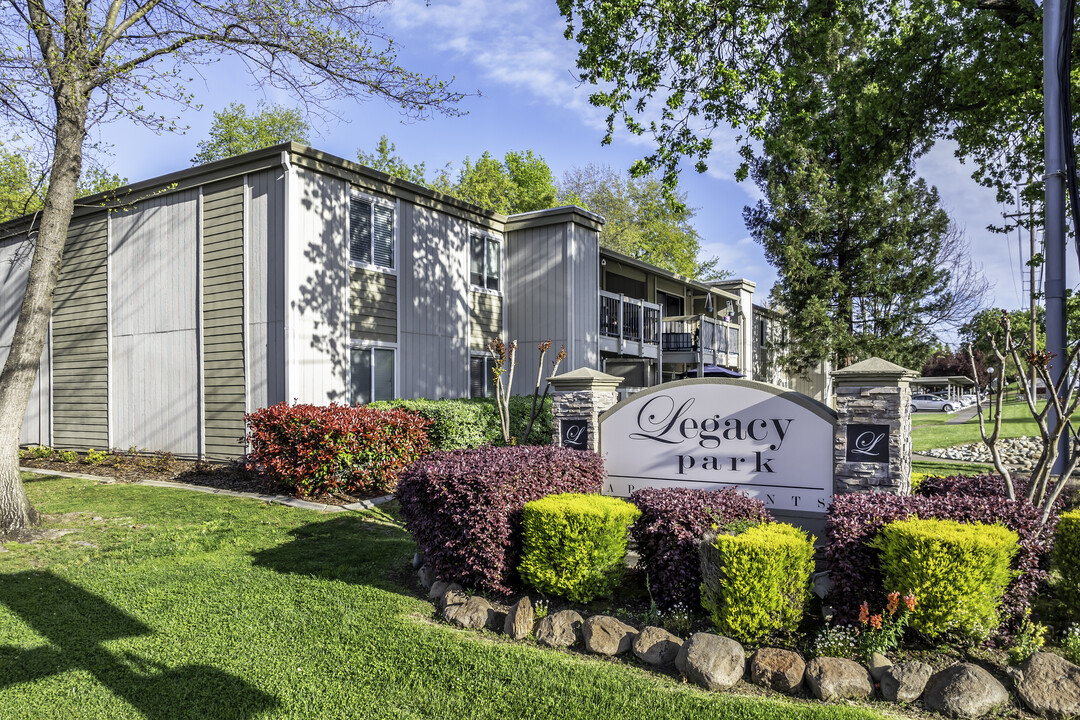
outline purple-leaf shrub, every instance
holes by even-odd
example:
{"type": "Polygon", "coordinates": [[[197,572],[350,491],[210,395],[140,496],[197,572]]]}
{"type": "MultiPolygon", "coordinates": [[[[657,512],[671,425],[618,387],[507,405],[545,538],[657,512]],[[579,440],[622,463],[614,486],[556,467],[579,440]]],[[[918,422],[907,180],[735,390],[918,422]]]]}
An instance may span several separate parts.
{"type": "Polygon", "coordinates": [[[524,446],[520,447],[491,447],[431,453],[413,464],[400,477],[396,494],[405,523],[437,579],[459,582],[468,588],[505,595],[510,593],[521,552],[522,509],[525,503],[556,493],[600,493],[605,475],[602,459],[596,453],[549,446],[524,446]]]}
{"type": "Polygon", "coordinates": [[[829,599],[840,621],[854,621],[858,616],[860,604],[866,600],[872,608],[882,605],[885,599],[877,551],[867,546],[885,524],[910,517],[944,519],[962,522],[1000,523],[1019,534],[1020,547],[1011,568],[1018,573],[1006,590],[1002,605],[1002,624],[997,631],[1006,636],[1023,618],[1032,598],[1047,578],[1056,514],[1042,527],[1039,523],[1039,511],[1024,500],[1010,501],[1004,495],[1004,482],[989,476],[971,478],[954,477],[938,481],[929,477],[916,496],[901,496],[885,493],[854,493],[835,497],[828,513],[826,527],[827,538],[826,555],[834,587],[829,599]]]}
{"type": "Polygon", "coordinates": [[[665,610],[679,603],[690,609],[700,608],[700,587],[702,580],[698,552],[698,543],[705,532],[714,526],[726,524],[736,520],[772,521],[763,503],[731,488],[713,491],[678,488],[636,490],[629,499],[643,512],[631,529],[640,558],[639,565],[647,574],[653,599],[665,610]]]}

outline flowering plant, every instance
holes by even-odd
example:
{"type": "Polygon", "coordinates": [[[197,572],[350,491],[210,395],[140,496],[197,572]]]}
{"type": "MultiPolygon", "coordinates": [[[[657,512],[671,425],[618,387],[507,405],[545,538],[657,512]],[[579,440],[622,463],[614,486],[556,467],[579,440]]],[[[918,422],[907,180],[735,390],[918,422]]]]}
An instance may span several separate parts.
{"type": "Polygon", "coordinates": [[[871,614],[868,602],[863,602],[860,607],[857,646],[858,654],[864,661],[868,661],[875,652],[883,654],[888,650],[896,648],[907,624],[908,613],[916,607],[916,598],[911,595],[904,595],[902,607],[900,592],[889,593],[886,606],[881,613],[871,614]]]}

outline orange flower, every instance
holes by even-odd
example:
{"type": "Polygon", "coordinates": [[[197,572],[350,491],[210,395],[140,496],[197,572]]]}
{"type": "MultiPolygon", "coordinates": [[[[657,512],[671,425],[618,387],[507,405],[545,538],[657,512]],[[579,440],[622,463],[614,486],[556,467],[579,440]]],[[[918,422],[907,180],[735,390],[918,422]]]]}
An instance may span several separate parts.
{"type": "Polygon", "coordinates": [[[870,616],[869,621],[872,627],[877,630],[880,630],[882,626],[882,615],[880,614],[870,616]]]}
{"type": "Polygon", "coordinates": [[[888,595],[887,611],[890,616],[894,616],[898,608],[900,596],[898,592],[893,592],[888,595]]]}
{"type": "Polygon", "coordinates": [[[908,610],[911,611],[916,607],[916,600],[915,596],[911,595],[905,595],[904,600],[905,604],[908,610]]]}
{"type": "Polygon", "coordinates": [[[860,608],[859,619],[860,623],[865,624],[867,623],[869,616],[869,612],[868,603],[864,601],[860,608]]]}

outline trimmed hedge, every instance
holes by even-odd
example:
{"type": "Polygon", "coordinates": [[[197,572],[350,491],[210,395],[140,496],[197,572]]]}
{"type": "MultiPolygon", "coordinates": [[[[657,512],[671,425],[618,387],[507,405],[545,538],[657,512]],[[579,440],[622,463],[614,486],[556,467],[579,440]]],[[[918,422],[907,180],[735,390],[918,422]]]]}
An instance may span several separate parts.
{"type": "Polygon", "coordinates": [[[1010,565],[1018,550],[1018,535],[1000,524],[962,523],[949,520],[911,518],[886,524],[870,545],[880,551],[885,590],[915,596],[918,605],[907,615],[910,626],[934,639],[948,633],[983,642],[1000,624],[999,608],[1005,589],[1011,578],[1010,565]]]}
{"type": "Polygon", "coordinates": [[[398,410],[381,410],[332,404],[328,406],[294,405],[283,402],[245,415],[246,437],[250,450],[245,460],[246,470],[262,477],[267,485],[291,491],[299,498],[340,491],[359,492],[372,490],[393,491],[399,471],[429,449],[425,430],[428,424],[423,418],[398,410]]]}
{"type": "Polygon", "coordinates": [[[552,494],[569,492],[599,493],[606,475],[601,458],[595,453],[556,447],[499,447],[433,452],[413,464],[400,478],[397,493],[406,527],[425,556],[425,561],[437,579],[457,582],[474,589],[502,594],[510,593],[521,552],[521,510],[527,502],[552,494]]]}
{"type": "Polygon", "coordinates": [[[751,498],[732,488],[714,491],[679,488],[635,490],[630,499],[643,513],[631,530],[640,557],[639,566],[647,573],[653,598],[662,609],[669,609],[680,603],[690,611],[700,607],[700,587],[702,580],[698,556],[698,543],[709,529],[736,521],[767,522],[772,521],[762,502],[751,498]]]}
{"type": "Polygon", "coordinates": [[[701,585],[701,604],[709,614],[718,633],[752,645],[775,632],[793,633],[798,629],[809,594],[810,580],[814,567],[814,538],[798,528],[784,523],[763,523],[738,534],[707,535],[700,545],[700,558],[703,581],[701,585]]]}
{"type": "MultiPolygon", "coordinates": [[[[378,409],[399,409],[414,413],[430,421],[428,435],[432,448],[438,450],[452,450],[481,447],[487,445],[504,445],[495,401],[491,399],[479,399],[405,400],[380,401],[369,403],[366,407],[378,409]]],[[[513,396],[510,400],[510,431],[512,436],[518,439],[517,444],[526,444],[521,439],[525,433],[532,408],[532,396],[513,396]]],[[[552,441],[552,401],[549,397],[542,405],[531,434],[532,445],[550,445],[552,441]]]]}
{"type": "Polygon", "coordinates": [[[1069,609],[1073,617],[1080,616],[1080,509],[1062,513],[1056,529],[1054,560],[1060,577],[1056,593],[1069,609]]]}
{"type": "Polygon", "coordinates": [[[625,566],[628,529],[641,514],[634,505],[614,497],[566,493],[548,496],[525,504],[523,511],[523,554],[519,569],[522,579],[541,593],[563,597],[573,602],[586,603],[598,596],[608,594],[620,584],[625,566]]]}
{"type": "Polygon", "coordinates": [[[885,493],[855,493],[836,496],[827,514],[825,555],[834,587],[829,598],[839,622],[855,622],[864,599],[872,606],[884,606],[886,599],[880,568],[878,551],[867,545],[885,524],[910,517],[947,519],[962,522],[1001,523],[1018,534],[1020,547],[1011,567],[1017,574],[1006,589],[1002,609],[1002,624],[997,631],[1006,636],[1021,623],[1034,595],[1047,580],[1057,514],[1052,514],[1045,527],[1039,524],[1039,512],[1024,500],[1011,501],[1004,497],[1004,481],[994,476],[927,478],[915,496],[901,496],[885,493]]]}

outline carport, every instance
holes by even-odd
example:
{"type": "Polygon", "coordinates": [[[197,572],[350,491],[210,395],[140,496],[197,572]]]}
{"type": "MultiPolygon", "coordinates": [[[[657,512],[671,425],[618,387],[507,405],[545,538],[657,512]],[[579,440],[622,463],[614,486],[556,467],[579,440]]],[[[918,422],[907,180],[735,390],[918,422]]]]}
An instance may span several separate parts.
{"type": "Polygon", "coordinates": [[[973,392],[975,383],[971,378],[964,376],[946,376],[942,377],[921,377],[911,382],[915,392],[930,393],[943,393],[947,399],[959,402],[961,396],[968,392],[973,392]]]}

